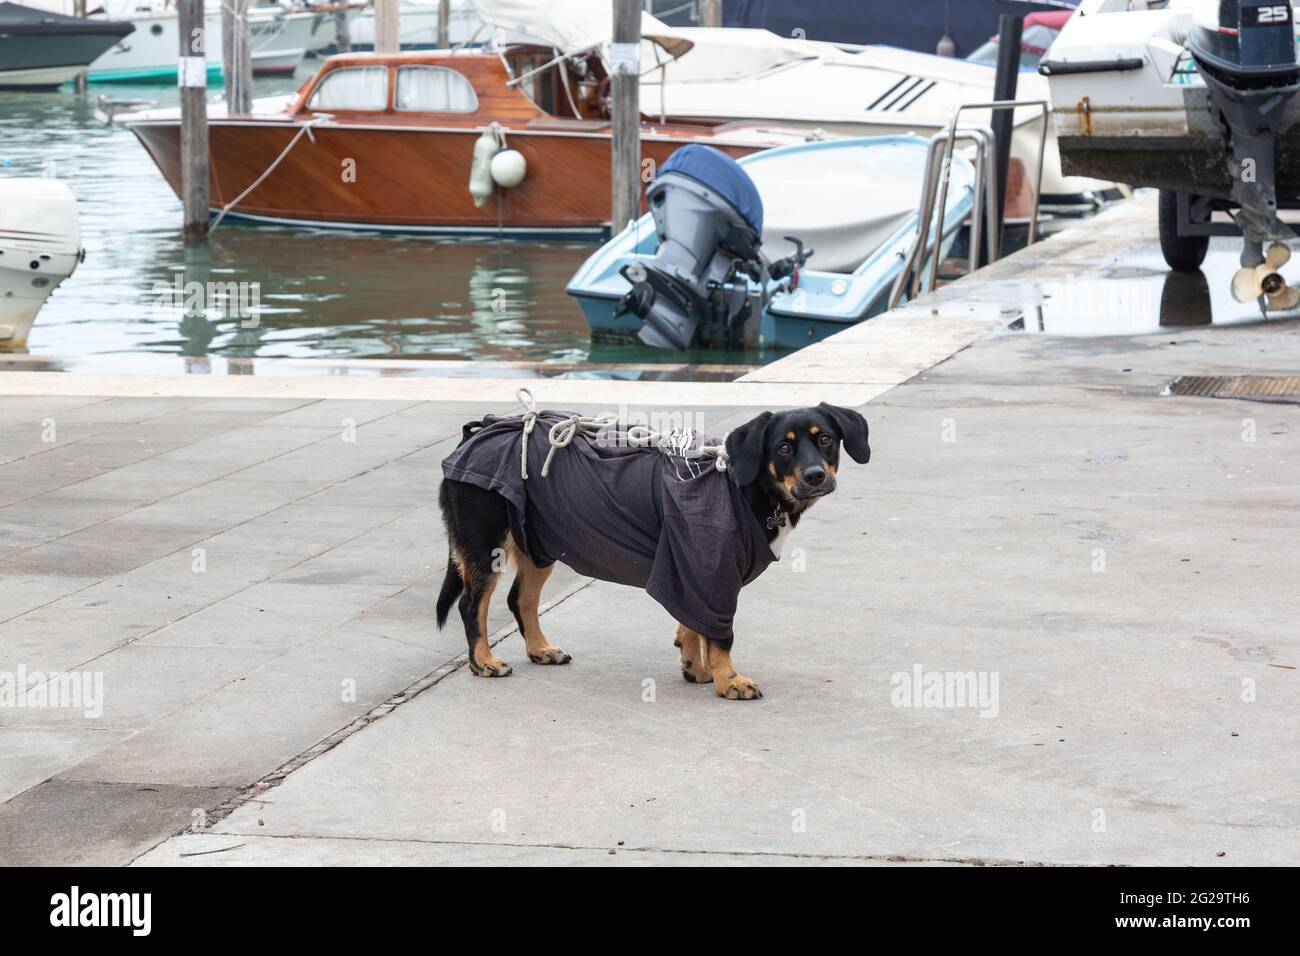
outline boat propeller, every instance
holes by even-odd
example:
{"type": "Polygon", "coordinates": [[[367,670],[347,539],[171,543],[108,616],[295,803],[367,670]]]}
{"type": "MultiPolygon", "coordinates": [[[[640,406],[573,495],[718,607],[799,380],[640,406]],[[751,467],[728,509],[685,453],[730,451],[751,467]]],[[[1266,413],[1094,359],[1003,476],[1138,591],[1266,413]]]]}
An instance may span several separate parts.
{"type": "Polygon", "coordinates": [[[1245,266],[1236,272],[1232,281],[1232,294],[1237,301],[1242,303],[1263,297],[1268,309],[1277,310],[1286,310],[1300,305],[1300,289],[1289,286],[1278,271],[1291,259],[1291,251],[1284,243],[1274,242],[1268,249],[1263,262],[1255,266],[1245,266]]]}

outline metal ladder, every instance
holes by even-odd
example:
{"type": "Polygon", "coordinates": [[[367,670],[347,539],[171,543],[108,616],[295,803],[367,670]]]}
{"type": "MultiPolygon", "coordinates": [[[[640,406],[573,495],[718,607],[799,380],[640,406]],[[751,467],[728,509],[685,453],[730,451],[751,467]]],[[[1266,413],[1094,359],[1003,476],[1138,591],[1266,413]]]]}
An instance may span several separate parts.
{"type": "Polygon", "coordinates": [[[960,105],[954,112],[947,127],[931,137],[924,176],[916,239],[904,259],[904,266],[891,290],[888,309],[896,308],[906,291],[909,300],[920,294],[923,272],[929,271],[925,292],[933,291],[937,284],[945,223],[946,203],[954,150],[959,141],[975,147],[974,201],[970,215],[970,242],[969,271],[978,269],[984,239],[988,236],[990,264],[1001,256],[1001,225],[997,217],[999,187],[993,156],[996,141],[989,126],[959,126],[960,114],[969,109],[1010,110],[1020,107],[1038,107],[1041,112],[1038,158],[1028,241],[1030,245],[1037,241],[1039,208],[1050,105],[1046,100],[1005,100],[960,105]],[[931,235],[934,235],[933,250],[929,252],[931,235]]]}

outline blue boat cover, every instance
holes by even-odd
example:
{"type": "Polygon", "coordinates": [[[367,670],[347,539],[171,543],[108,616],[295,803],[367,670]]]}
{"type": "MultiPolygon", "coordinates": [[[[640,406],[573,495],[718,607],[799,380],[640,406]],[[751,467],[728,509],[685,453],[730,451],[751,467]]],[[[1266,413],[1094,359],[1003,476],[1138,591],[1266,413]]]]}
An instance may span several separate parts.
{"type": "Polygon", "coordinates": [[[729,202],[756,233],[762,234],[763,220],[763,207],[761,198],[751,178],[735,160],[715,148],[701,144],[688,144],[675,151],[659,170],[659,174],[674,172],[688,177],[715,191],[729,202]]]}

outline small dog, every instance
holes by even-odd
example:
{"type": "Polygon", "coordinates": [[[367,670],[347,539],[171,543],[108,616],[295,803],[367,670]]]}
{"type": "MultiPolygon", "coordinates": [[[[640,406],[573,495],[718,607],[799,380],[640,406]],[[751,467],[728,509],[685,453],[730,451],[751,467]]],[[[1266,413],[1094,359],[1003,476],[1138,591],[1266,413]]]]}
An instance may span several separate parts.
{"type": "Polygon", "coordinates": [[[437,602],[437,624],[442,628],[456,599],[465,628],[472,673],[484,677],[507,676],[512,668],[490,652],[486,613],[506,556],[515,563],[516,575],[507,599],[532,663],[567,664],[572,658],[543,635],[538,614],[541,591],[557,559],[585,576],[644,588],[676,618],[681,670],[687,682],[713,683],[718,697],[746,701],[763,696],[753,680],[738,674],[731,661],[732,623],[739,591],[779,556],[784,539],[808,508],[835,489],[841,448],[857,463],[869,462],[868,424],[859,412],[823,403],[815,407],[762,414],[730,432],[725,438],[725,469],[641,447],[607,446],[577,437],[565,445],[554,439],[572,413],[544,412],[505,418],[492,416],[466,425],[462,444],[445,460],[439,500],[450,543],[447,571],[437,602]]]}

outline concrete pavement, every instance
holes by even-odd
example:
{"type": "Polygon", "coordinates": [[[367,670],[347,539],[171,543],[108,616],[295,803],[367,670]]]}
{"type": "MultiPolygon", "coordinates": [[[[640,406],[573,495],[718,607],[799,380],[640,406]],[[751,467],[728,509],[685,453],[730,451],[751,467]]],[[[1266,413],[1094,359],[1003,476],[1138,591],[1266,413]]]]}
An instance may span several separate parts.
{"type": "Polygon", "coordinates": [[[123,862],[205,813],[429,673],[464,648],[462,639],[426,626],[447,552],[434,500],[438,463],[474,411],[454,405],[264,399],[76,398],[0,396],[0,573],[5,601],[0,613],[0,674],[84,674],[101,688],[97,709],[81,698],[72,706],[0,707],[0,820],[0,862],[123,862]]]}
{"type": "Polygon", "coordinates": [[[626,402],[636,412],[672,411],[718,432],[753,415],[747,400],[776,404],[839,385],[872,423],[873,463],[843,469],[840,490],[810,512],[775,566],[742,594],[734,659],[768,696],[745,704],[681,681],[668,617],[642,593],[558,572],[544,594],[543,628],[575,658],[563,668],[529,665],[502,599],[494,602],[495,637],[515,676],[490,682],[468,674],[459,628],[435,631],[432,608],[447,551],[434,505],[439,462],[466,419],[508,407],[508,383],[351,381],[334,395],[329,381],[2,373],[0,393],[0,674],[19,670],[99,675],[99,705],[0,708],[0,862],[217,865],[360,863],[832,864],[1297,863],[1300,644],[1293,597],[1300,412],[1296,405],[1168,396],[1165,386],[1178,375],[1294,373],[1300,361],[1300,324],[1178,328],[1142,338],[1066,339],[988,331],[1033,315],[1044,283],[1150,255],[1150,217],[1128,208],[1087,234],[1054,237],[1056,257],[1030,250],[914,305],[726,384],[554,382],[531,383],[542,405],[626,402]]]}
{"type": "Polygon", "coordinates": [[[1296,322],[1244,329],[1202,329],[1158,339],[1067,341],[1026,335],[989,338],[869,406],[874,462],[844,469],[840,491],[813,510],[789,543],[790,553],[743,593],[735,659],[768,695],[755,704],[728,703],[678,677],[670,621],[644,594],[601,583],[587,585],[542,616],[547,635],[575,656],[567,668],[538,668],[524,660],[518,635],[506,636],[497,652],[516,665],[516,677],[479,680],[462,667],[239,807],[207,832],[176,837],[141,858],[141,864],[336,863],[881,863],[1294,864],[1297,860],[1300,636],[1293,625],[1295,501],[1300,432],[1296,406],[1162,396],[1163,384],[1180,374],[1286,371],[1300,360],[1296,322]],[[924,687],[934,674],[973,674],[988,692],[983,699],[901,698],[919,669],[924,687]]]}

